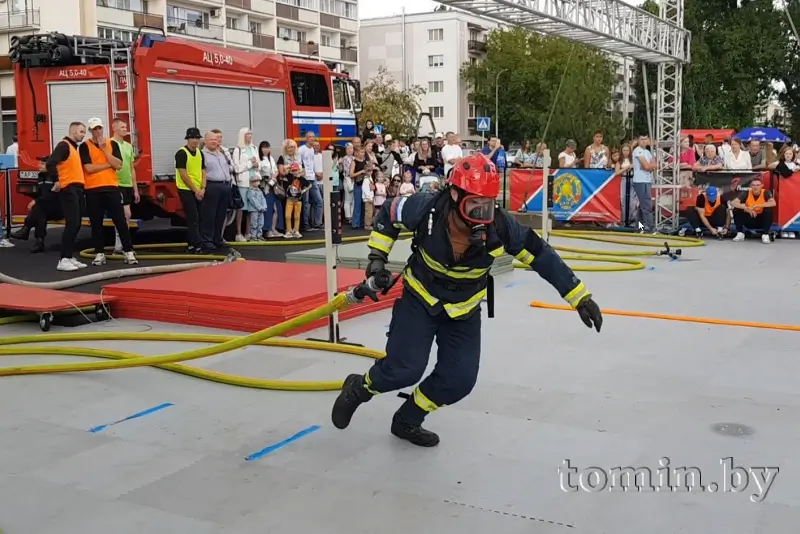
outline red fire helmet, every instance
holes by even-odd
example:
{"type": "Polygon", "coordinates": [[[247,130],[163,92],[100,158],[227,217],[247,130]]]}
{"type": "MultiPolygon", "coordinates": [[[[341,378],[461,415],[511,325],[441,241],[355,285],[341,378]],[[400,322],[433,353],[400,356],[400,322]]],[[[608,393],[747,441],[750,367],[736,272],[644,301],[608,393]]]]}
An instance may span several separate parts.
{"type": "Polygon", "coordinates": [[[488,157],[481,153],[475,153],[457,162],[452,170],[449,180],[449,184],[471,195],[496,199],[499,193],[500,185],[499,175],[496,167],[488,157]]]}

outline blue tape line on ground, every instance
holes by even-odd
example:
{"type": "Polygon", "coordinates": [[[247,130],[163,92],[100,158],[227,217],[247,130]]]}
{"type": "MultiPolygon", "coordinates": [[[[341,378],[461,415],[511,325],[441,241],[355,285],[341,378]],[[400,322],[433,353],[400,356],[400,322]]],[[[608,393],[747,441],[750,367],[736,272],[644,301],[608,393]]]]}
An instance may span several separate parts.
{"type": "Polygon", "coordinates": [[[143,417],[162,410],[169,407],[174,405],[171,403],[165,403],[160,405],[159,405],[137,413],[114,422],[94,427],[88,430],[90,431],[88,432],[95,433],[102,431],[111,426],[127,421],[138,418],[143,417]]]}
{"type": "Polygon", "coordinates": [[[525,281],[516,281],[504,285],[505,288],[511,288],[527,284],[529,282],[525,281]]]}
{"type": "Polygon", "coordinates": [[[280,442],[270,446],[250,455],[245,458],[246,461],[252,461],[257,460],[268,454],[286,446],[299,439],[320,429],[322,427],[315,425],[305,429],[290,437],[280,442]]]}

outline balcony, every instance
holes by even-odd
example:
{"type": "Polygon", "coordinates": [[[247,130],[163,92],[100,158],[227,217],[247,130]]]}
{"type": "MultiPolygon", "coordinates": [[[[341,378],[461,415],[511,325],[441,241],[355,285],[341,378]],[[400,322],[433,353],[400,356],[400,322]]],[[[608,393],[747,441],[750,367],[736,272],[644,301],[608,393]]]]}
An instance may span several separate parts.
{"type": "Polygon", "coordinates": [[[252,34],[253,42],[253,46],[256,47],[268,50],[275,50],[276,46],[276,40],[274,36],[262,34],[256,33],[252,34]]]}
{"type": "Polygon", "coordinates": [[[164,28],[164,17],[160,15],[144,13],[133,13],[133,27],[139,28],[143,26],[147,26],[157,28],[164,28]]]}
{"type": "Polygon", "coordinates": [[[272,36],[255,33],[248,31],[228,28],[226,32],[226,38],[228,43],[260,48],[268,50],[275,50],[275,40],[272,36]]]}
{"type": "Polygon", "coordinates": [[[223,26],[209,24],[199,19],[187,20],[169,18],[167,22],[167,31],[173,34],[203,39],[217,40],[222,41],[224,28],[223,26]]]}
{"type": "Polygon", "coordinates": [[[0,33],[12,31],[29,30],[37,30],[41,28],[40,19],[40,12],[38,9],[32,10],[16,10],[12,9],[12,11],[4,12],[0,12],[0,33]]]}
{"type": "Polygon", "coordinates": [[[276,16],[278,17],[295,21],[310,25],[319,25],[319,13],[316,11],[312,11],[305,9],[280,3],[278,3],[275,7],[276,16]]]}
{"type": "Polygon", "coordinates": [[[340,50],[340,60],[342,61],[356,63],[358,62],[358,52],[356,48],[349,47],[345,47],[340,50]]]}
{"type": "Polygon", "coordinates": [[[468,40],[468,52],[485,53],[487,50],[487,45],[485,41],[470,39],[472,40],[468,40]]]}

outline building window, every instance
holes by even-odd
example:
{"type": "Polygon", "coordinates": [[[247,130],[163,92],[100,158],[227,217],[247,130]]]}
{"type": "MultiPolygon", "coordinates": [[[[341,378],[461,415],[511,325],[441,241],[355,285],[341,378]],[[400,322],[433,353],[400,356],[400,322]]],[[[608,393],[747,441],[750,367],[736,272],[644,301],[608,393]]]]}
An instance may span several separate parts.
{"type": "Polygon", "coordinates": [[[325,76],[320,74],[316,74],[295,72],[291,72],[290,76],[292,91],[296,105],[303,106],[326,108],[330,108],[330,101],[329,86],[325,76]]]}
{"type": "Polygon", "coordinates": [[[436,67],[443,67],[444,64],[443,55],[430,55],[432,56],[428,56],[429,67],[433,68],[436,67]]]}
{"type": "Polygon", "coordinates": [[[284,27],[277,27],[278,38],[292,41],[296,41],[304,43],[306,42],[306,32],[284,27]]]}
{"type": "Polygon", "coordinates": [[[444,107],[442,106],[432,106],[434,107],[429,107],[429,112],[432,118],[437,119],[443,118],[444,116],[444,107]]]}
{"type": "Polygon", "coordinates": [[[477,106],[474,104],[470,103],[468,106],[468,119],[474,119],[476,118],[476,114],[477,106]]]}
{"type": "Polygon", "coordinates": [[[352,19],[357,19],[357,3],[340,0],[320,0],[320,11],[337,16],[352,19]]]}
{"type": "MultiPolygon", "coordinates": [[[[96,0],[96,5],[116,9],[143,13],[148,13],[147,4],[147,0],[96,0]]],[[[23,1],[19,1],[18,3],[23,6],[27,4],[23,1]]],[[[26,8],[22,7],[21,11],[26,8]]],[[[17,2],[13,4],[16,6],[17,2]]]]}
{"type": "Polygon", "coordinates": [[[330,47],[334,46],[333,44],[334,40],[332,36],[328,34],[322,33],[320,39],[320,45],[330,47]]]}
{"type": "Polygon", "coordinates": [[[428,92],[431,93],[439,93],[443,92],[443,81],[432,81],[430,82],[429,83],[428,92]]]}
{"type": "Polygon", "coordinates": [[[469,35],[469,40],[474,41],[478,41],[483,42],[483,40],[479,31],[475,30],[470,30],[469,35]]]}
{"type": "Polygon", "coordinates": [[[121,41],[127,43],[132,43],[135,36],[135,32],[128,30],[124,30],[116,28],[104,27],[97,27],[98,38],[121,41]]]}
{"type": "Polygon", "coordinates": [[[249,24],[249,31],[254,34],[261,34],[262,32],[262,27],[260,22],[250,21],[249,24]]]}
{"type": "Polygon", "coordinates": [[[443,33],[443,29],[439,28],[441,29],[429,29],[428,32],[428,40],[431,41],[443,41],[444,36],[443,33]]]}
{"type": "Polygon", "coordinates": [[[317,8],[316,0],[276,0],[280,3],[306,9],[316,10],[317,8]]]}
{"type": "Polygon", "coordinates": [[[167,5],[167,22],[168,26],[177,26],[179,27],[184,24],[188,24],[202,28],[208,28],[209,24],[209,13],[196,10],[172,6],[167,5]]]}
{"type": "Polygon", "coordinates": [[[230,17],[226,17],[226,28],[234,30],[238,29],[238,21],[236,18],[230,17]]]}

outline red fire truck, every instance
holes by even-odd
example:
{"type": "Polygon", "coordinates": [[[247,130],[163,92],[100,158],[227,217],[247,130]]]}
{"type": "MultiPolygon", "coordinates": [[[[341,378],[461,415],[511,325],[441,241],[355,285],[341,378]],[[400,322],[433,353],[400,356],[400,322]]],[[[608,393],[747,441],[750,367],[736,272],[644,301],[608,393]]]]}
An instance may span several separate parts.
{"type": "Polygon", "coordinates": [[[145,220],[182,214],[175,186],[174,153],[184,142],[185,129],[196,126],[203,132],[216,127],[223,131],[223,144],[233,147],[241,127],[252,127],[255,143],[268,140],[277,156],[284,138],[302,139],[310,130],[323,142],[339,143],[357,136],[356,114],[360,111],[360,85],[345,73],[335,73],[323,62],[227,48],[164,36],[163,30],[142,28],[132,45],[117,41],[52,33],[12,38],[11,58],[14,63],[18,125],[19,171],[14,188],[14,215],[24,214],[29,195],[35,190],[38,158],[48,155],[56,143],[65,136],[72,121],[86,122],[90,117],[119,118],[128,121],[132,144],[138,156],[134,164],[142,202],[134,207],[134,218],[145,220]]]}

